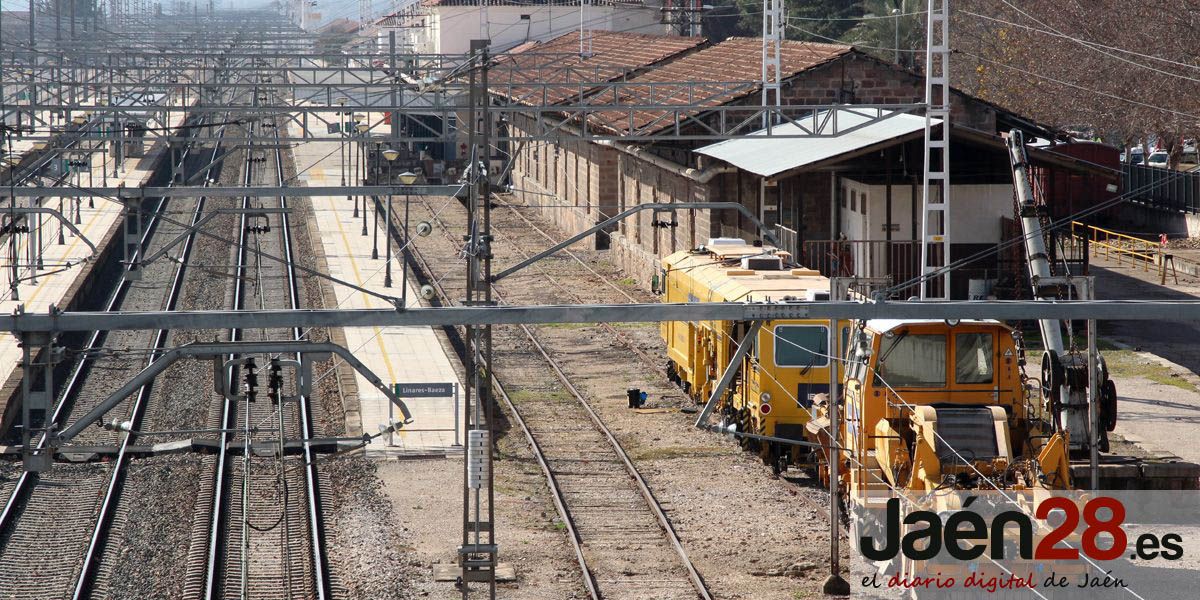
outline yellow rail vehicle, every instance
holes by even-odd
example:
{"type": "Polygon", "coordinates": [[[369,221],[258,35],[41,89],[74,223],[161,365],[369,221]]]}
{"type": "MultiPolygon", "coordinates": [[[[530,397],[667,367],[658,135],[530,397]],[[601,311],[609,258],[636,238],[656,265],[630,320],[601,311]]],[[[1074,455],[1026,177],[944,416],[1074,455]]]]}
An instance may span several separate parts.
{"type": "MultiPolygon", "coordinates": [[[[1065,435],[1052,432],[1042,415],[1041,401],[1021,377],[1022,351],[1011,327],[996,321],[910,321],[873,320],[860,323],[852,337],[842,408],[843,480],[854,502],[867,503],[869,498],[890,498],[893,487],[925,494],[935,489],[1026,489],[1030,488],[1067,489],[1070,484],[1065,435]]],[[[813,430],[827,423],[822,405],[820,418],[809,429],[813,430]]]]}
{"type": "MultiPolygon", "coordinates": [[[[781,320],[762,323],[753,351],[747,355],[725,397],[720,399],[717,409],[726,424],[736,424],[739,431],[792,440],[806,439],[805,426],[810,418],[815,395],[829,393],[830,368],[838,369],[834,376],[841,377],[842,370],[829,349],[829,322],[825,320],[781,320]]],[[[829,299],[830,281],[814,270],[790,267],[790,254],[770,247],[753,246],[737,239],[714,239],[705,247],[673,254],[663,259],[659,285],[664,302],[781,302],[829,299]]],[[[667,370],[669,377],[700,404],[707,401],[737,349],[737,342],[745,335],[746,325],[723,321],[663,322],[662,333],[668,352],[667,370]]],[[[777,442],[760,443],[743,437],[743,445],[758,450],[764,461],[779,470],[802,461],[800,448],[777,442]]],[[[849,322],[841,326],[843,340],[849,331],[849,322]]]]}

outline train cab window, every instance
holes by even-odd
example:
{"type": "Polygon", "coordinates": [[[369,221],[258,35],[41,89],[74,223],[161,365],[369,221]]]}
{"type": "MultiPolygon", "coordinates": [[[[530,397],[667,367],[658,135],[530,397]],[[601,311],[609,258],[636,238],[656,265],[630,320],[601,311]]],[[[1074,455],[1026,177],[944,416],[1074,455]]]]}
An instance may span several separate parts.
{"type": "Polygon", "coordinates": [[[992,333],[961,333],[955,335],[955,382],[961,384],[973,384],[992,383],[994,376],[994,343],[992,333]]]}
{"type": "Polygon", "coordinates": [[[889,337],[885,337],[881,343],[880,354],[876,364],[876,384],[885,382],[892,387],[944,387],[946,382],[947,340],[946,335],[936,334],[909,334],[906,330],[889,337]]]}
{"type": "Polygon", "coordinates": [[[781,325],[774,328],[774,354],[776,366],[787,367],[825,367],[828,363],[828,328],[824,326],[802,325],[781,325]]]}

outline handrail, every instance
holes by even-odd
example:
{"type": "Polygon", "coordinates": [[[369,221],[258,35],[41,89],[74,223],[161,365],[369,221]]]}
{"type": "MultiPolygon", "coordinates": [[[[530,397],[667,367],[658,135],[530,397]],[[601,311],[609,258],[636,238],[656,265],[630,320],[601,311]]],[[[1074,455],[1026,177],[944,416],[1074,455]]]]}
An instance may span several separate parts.
{"type": "Polygon", "coordinates": [[[1162,265],[1162,246],[1158,243],[1133,236],[1109,230],[1077,221],[1071,221],[1071,236],[1076,239],[1086,239],[1092,248],[1091,253],[1098,256],[1103,252],[1105,259],[1115,259],[1118,264],[1122,264],[1122,257],[1128,257],[1133,263],[1142,262],[1144,270],[1148,271],[1151,265],[1162,265]]]}

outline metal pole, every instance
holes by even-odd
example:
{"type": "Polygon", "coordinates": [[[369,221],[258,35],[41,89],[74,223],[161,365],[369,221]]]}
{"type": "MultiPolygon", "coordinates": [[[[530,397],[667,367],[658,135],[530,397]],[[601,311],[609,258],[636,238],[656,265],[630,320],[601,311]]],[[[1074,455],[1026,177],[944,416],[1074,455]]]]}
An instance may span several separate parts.
{"type": "Polygon", "coordinates": [[[1087,322],[1088,364],[1088,385],[1087,394],[1090,426],[1089,437],[1091,490],[1099,490],[1099,413],[1098,408],[1099,388],[1097,342],[1097,321],[1090,318],[1087,322]]]}
{"type": "MultiPolygon", "coordinates": [[[[404,234],[402,240],[405,246],[397,250],[398,255],[397,258],[401,272],[402,281],[401,300],[401,306],[407,308],[407,263],[406,259],[407,253],[407,246],[409,242],[409,208],[410,196],[406,189],[405,196],[405,208],[403,228],[404,234]]],[[[389,208],[390,206],[390,195],[389,197],[389,208]]],[[[388,262],[390,266],[390,255],[388,262]]]]}
{"type": "MultiPolygon", "coordinates": [[[[896,64],[900,64],[901,59],[901,55],[899,43],[899,35],[900,15],[902,12],[901,8],[895,8],[891,11],[894,19],[895,43],[895,50],[894,55],[896,64]]],[[[901,3],[901,7],[903,6],[903,0],[901,3]]]]}
{"type": "MultiPolygon", "coordinates": [[[[362,133],[358,149],[358,161],[355,168],[356,175],[356,179],[361,182],[365,182],[366,161],[363,154],[366,148],[365,133],[362,133]]],[[[366,194],[361,196],[362,212],[362,224],[361,235],[365,236],[368,234],[367,225],[367,208],[366,204],[367,198],[366,194]]]]}
{"type": "MultiPolygon", "coordinates": [[[[392,254],[391,249],[390,236],[385,236],[385,272],[384,287],[390,288],[392,284],[392,275],[391,264],[392,254]]],[[[390,193],[387,197],[387,202],[386,209],[385,222],[390,228],[391,220],[392,197],[390,193]]],[[[390,163],[389,165],[389,178],[390,176],[390,163]]]]}
{"type": "MultiPolygon", "coordinates": [[[[828,454],[830,513],[830,573],[824,582],[822,588],[824,594],[844,596],[850,594],[850,584],[841,576],[840,563],[840,498],[839,465],[841,458],[838,448],[841,424],[840,407],[841,399],[838,391],[838,366],[836,360],[832,358],[828,361],[830,366],[829,427],[830,444],[828,454]]],[[[829,319],[829,326],[827,347],[831,349],[830,354],[834,357],[840,357],[839,344],[838,319],[829,319]]]]}
{"type": "MultiPolygon", "coordinates": [[[[377,247],[379,226],[378,219],[378,210],[374,203],[375,197],[372,196],[372,203],[371,207],[374,218],[374,225],[372,245],[372,252],[371,256],[372,260],[377,260],[379,256],[377,247]]],[[[387,236],[385,234],[385,245],[387,236]]],[[[364,195],[364,203],[366,198],[364,195]]]]}
{"type": "MultiPolygon", "coordinates": [[[[353,199],[354,209],[354,215],[349,215],[358,218],[359,216],[359,197],[355,196],[353,199]]],[[[362,210],[367,210],[367,199],[364,195],[362,198],[362,210]]],[[[354,179],[358,179],[359,168],[353,168],[354,172],[354,179]]],[[[353,145],[349,147],[353,154],[354,147],[353,145]]],[[[353,139],[354,134],[353,132],[349,134],[353,139]]],[[[358,184],[358,181],[353,181],[357,184],[358,184]]]]}
{"type": "Polygon", "coordinates": [[[462,446],[459,430],[459,384],[455,381],[453,384],[453,408],[452,412],[454,416],[454,439],[452,446],[462,446]]]}

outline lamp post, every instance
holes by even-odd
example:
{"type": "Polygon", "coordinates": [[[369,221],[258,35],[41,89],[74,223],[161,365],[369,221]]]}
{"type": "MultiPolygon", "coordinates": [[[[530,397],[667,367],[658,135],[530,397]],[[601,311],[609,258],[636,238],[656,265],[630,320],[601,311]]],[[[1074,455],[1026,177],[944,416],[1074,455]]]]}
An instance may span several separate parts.
{"type": "Polygon", "coordinates": [[[407,271],[405,258],[406,254],[405,249],[410,242],[409,233],[409,208],[410,192],[408,186],[413,184],[417,180],[417,175],[407,171],[399,176],[402,183],[406,186],[405,191],[405,209],[403,226],[404,236],[403,238],[405,246],[397,249],[398,256],[397,257],[400,262],[402,275],[402,306],[407,308],[407,271]]]}
{"type": "MultiPolygon", "coordinates": [[[[385,235],[385,272],[384,287],[391,287],[392,283],[391,264],[391,248],[390,235],[385,235]]],[[[384,158],[388,161],[388,173],[387,182],[389,186],[392,184],[391,167],[394,160],[399,156],[399,152],[392,148],[389,148],[383,151],[384,158]]],[[[389,192],[386,206],[385,217],[385,225],[390,233],[391,218],[392,194],[389,192]]],[[[401,175],[401,180],[404,181],[405,177],[412,174],[407,172],[401,175]]],[[[404,183],[407,185],[416,178],[414,176],[404,183]]]]}
{"type": "MultiPolygon", "coordinates": [[[[379,228],[378,217],[378,211],[372,197],[372,207],[374,226],[372,249],[372,259],[378,259],[378,252],[377,245],[379,228]]],[[[375,142],[376,150],[374,154],[374,167],[376,172],[372,183],[378,184],[380,179],[379,174],[379,162],[382,150],[382,143],[377,141],[375,142]]]]}
{"type": "MultiPolygon", "coordinates": [[[[366,164],[366,145],[367,131],[372,127],[365,121],[358,121],[358,125],[354,126],[355,130],[359,132],[359,149],[359,164],[366,164]]],[[[362,220],[366,221],[367,199],[365,196],[361,198],[363,215],[362,220]]],[[[359,216],[359,197],[354,197],[354,216],[359,216]]],[[[360,178],[360,173],[367,169],[354,169],[355,179],[360,178]]],[[[359,115],[355,115],[356,120],[359,115]]]]}
{"type": "MultiPolygon", "coordinates": [[[[341,141],[339,149],[339,157],[341,169],[341,184],[344,188],[346,185],[347,160],[346,155],[346,126],[343,118],[345,114],[344,107],[348,100],[346,97],[339,97],[334,102],[340,107],[337,112],[339,121],[338,126],[338,130],[341,141]]],[[[357,205],[355,205],[355,211],[354,216],[357,217],[357,205]]],[[[352,199],[348,196],[348,200],[352,199]]]]}
{"type": "MultiPolygon", "coordinates": [[[[361,139],[358,145],[359,153],[359,166],[355,167],[356,178],[361,181],[365,181],[366,161],[364,156],[366,135],[370,127],[366,121],[364,115],[358,114],[352,116],[356,125],[356,129],[360,135],[361,139]]],[[[368,235],[367,224],[367,208],[365,195],[361,197],[362,209],[362,224],[361,235],[365,236],[368,235]]],[[[356,207],[358,201],[356,196],[356,207]]]]}

